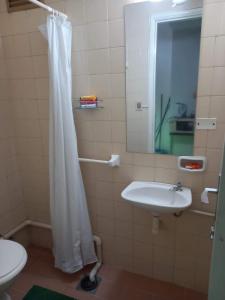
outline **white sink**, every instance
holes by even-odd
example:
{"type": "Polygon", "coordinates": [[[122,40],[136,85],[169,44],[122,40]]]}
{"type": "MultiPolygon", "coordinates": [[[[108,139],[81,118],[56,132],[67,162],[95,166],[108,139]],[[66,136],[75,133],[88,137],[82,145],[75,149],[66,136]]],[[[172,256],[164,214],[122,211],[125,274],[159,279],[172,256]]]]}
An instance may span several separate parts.
{"type": "Polygon", "coordinates": [[[145,208],[151,210],[154,215],[157,215],[163,213],[177,213],[184,210],[189,207],[192,203],[192,194],[189,188],[182,187],[182,191],[177,191],[173,190],[174,185],[155,182],[147,182],[135,181],[130,184],[122,191],[121,195],[123,199],[132,203],[137,206],[145,208]]]}

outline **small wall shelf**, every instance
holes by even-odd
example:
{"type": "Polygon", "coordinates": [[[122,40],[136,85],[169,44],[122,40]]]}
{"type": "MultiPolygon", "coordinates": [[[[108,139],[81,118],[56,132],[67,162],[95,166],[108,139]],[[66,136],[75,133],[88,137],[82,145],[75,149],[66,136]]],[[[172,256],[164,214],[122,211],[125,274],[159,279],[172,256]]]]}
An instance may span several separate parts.
{"type": "Polygon", "coordinates": [[[96,107],[84,107],[80,106],[80,102],[78,101],[76,102],[78,102],[76,106],[73,108],[76,110],[84,111],[85,110],[99,110],[104,108],[104,106],[102,106],[102,104],[103,100],[97,100],[97,104],[96,107]]]}
{"type": "Polygon", "coordinates": [[[99,110],[105,108],[102,106],[98,106],[96,107],[75,107],[75,110],[82,110],[80,111],[85,110],[99,110]]]}
{"type": "Polygon", "coordinates": [[[178,169],[179,169],[186,172],[194,173],[199,172],[203,172],[205,171],[207,162],[206,157],[202,156],[182,156],[178,157],[178,169]]]}

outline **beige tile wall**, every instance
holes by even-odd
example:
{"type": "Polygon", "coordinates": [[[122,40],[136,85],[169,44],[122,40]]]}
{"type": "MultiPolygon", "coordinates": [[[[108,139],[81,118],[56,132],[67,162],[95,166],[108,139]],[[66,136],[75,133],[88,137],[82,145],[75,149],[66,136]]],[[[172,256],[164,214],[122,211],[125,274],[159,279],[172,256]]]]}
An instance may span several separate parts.
{"type": "MultiPolygon", "coordinates": [[[[22,192],[22,188],[16,159],[15,142],[15,131],[12,110],[12,106],[9,100],[9,83],[6,63],[3,39],[2,35],[0,33],[0,234],[3,234],[7,232],[23,221],[26,217],[26,212],[22,192]]],[[[0,7],[0,14],[4,8],[1,2],[0,7]]]]}
{"type": "MultiPolygon", "coordinates": [[[[152,180],[173,183],[179,180],[185,185],[191,187],[193,192],[193,207],[210,211],[214,209],[215,199],[211,199],[212,204],[207,207],[200,204],[200,194],[204,186],[216,186],[218,177],[224,136],[225,118],[223,111],[225,104],[224,76],[225,72],[225,50],[224,27],[225,1],[205,1],[204,10],[198,104],[197,111],[198,117],[217,116],[218,126],[216,131],[197,131],[195,142],[195,153],[207,156],[209,162],[207,171],[203,174],[193,175],[182,173],[176,169],[176,157],[145,154],[126,153],[125,108],[125,92],[123,6],[130,1],[126,0],[64,0],[60,1],[46,1],[67,13],[73,22],[73,98],[75,106],[80,95],[93,93],[103,100],[104,109],[99,111],[75,112],[76,125],[78,133],[80,155],[86,157],[106,159],[113,153],[120,153],[122,160],[121,168],[113,169],[100,165],[83,164],[82,169],[94,232],[102,238],[105,262],[139,273],[170,281],[202,291],[207,291],[211,246],[208,236],[212,219],[188,213],[179,218],[167,216],[161,218],[161,231],[156,237],[151,234],[152,215],[144,210],[133,207],[123,202],[120,196],[121,191],[131,180],[152,180]]],[[[4,0],[0,0],[0,30],[2,37],[2,42],[6,57],[6,67],[10,80],[9,85],[10,97],[14,113],[16,133],[16,151],[23,188],[24,197],[29,217],[37,221],[49,222],[48,159],[48,88],[47,45],[36,27],[45,21],[46,13],[39,9],[7,15],[4,0]]],[[[35,239],[34,233],[32,239],[41,244],[40,237],[35,239]]]]}

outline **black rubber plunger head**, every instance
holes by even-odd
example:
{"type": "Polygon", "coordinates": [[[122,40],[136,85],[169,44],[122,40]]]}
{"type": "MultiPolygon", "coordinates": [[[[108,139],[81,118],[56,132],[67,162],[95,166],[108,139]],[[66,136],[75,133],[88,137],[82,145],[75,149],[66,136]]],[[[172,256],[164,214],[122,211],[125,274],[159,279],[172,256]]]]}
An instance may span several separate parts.
{"type": "Polygon", "coordinates": [[[98,281],[96,276],[95,275],[94,281],[91,281],[89,277],[89,275],[87,275],[81,280],[80,285],[80,287],[85,291],[91,291],[96,289],[98,285],[98,281]]]}

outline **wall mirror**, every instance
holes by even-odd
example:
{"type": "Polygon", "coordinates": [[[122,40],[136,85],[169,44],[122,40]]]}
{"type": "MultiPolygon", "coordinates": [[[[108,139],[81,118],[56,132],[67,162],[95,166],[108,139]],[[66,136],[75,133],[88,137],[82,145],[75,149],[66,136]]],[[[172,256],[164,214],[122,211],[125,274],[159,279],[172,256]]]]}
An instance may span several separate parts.
{"type": "Polygon", "coordinates": [[[131,152],[167,154],[174,155],[192,155],[193,151],[197,88],[198,84],[198,78],[202,12],[202,1],[193,1],[187,0],[184,4],[173,7],[171,1],[166,0],[159,2],[142,2],[130,4],[125,7],[126,64],[126,91],[127,125],[127,151],[131,152]]]}

